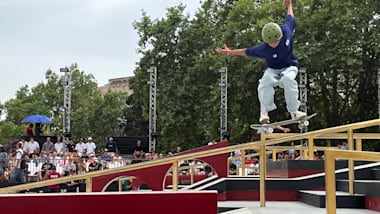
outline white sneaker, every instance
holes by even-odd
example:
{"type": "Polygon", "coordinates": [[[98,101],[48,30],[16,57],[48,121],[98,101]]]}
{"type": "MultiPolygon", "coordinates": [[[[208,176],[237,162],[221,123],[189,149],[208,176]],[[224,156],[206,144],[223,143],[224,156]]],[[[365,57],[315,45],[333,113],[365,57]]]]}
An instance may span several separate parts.
{"type": "Polygon", "coordinates": [[[299,111],[295,111],[297,112],[291,112],[291,116],[292,120],[298,120],[303,118],[307,116],[307,114],[303,112],[299,111]]]}
{"type": "Polygon", "coordinates": [[[264,111],[263,110],[260,114],[260,117],[259,122],[263,124],[265,124],[269,123],[269,119],[268,112],[264,111]]]}

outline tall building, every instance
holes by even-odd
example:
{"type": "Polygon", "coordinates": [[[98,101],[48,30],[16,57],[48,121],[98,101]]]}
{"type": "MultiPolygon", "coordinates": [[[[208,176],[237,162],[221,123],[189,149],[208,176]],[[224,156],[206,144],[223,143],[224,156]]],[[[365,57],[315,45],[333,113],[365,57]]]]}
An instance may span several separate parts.
{"type": "Polygon", "coordinates": [[[103,92],[103,94],[109,91],[118,92],[127,92],[129,96],[130,95],[133,93],[133,90],[129,87],[129,83],[130,79],[134,76],[129,76],[131,77],[125,77],[109,79],[107,84],[103,86],[98,87],[98,88],[102,94],[103,92]]]}

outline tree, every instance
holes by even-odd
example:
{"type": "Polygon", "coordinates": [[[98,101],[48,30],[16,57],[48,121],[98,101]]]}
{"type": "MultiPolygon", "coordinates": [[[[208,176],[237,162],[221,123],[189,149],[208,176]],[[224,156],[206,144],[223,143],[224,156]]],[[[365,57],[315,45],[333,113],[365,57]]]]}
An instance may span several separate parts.
{"type": "MultiPolygon", "coordinates": [[[[98,89],[93,75],[80,71],[77,65],[73,64],[70,68],[72,72],[71,127],[71,134],[75,138],[92,136],[98,144],[105,142],[106,137],[118,134],[117,118],[123,115],[126,101],[128,94],[119,92],[108,92],[102,95],[98,89]]],[[[46,81],[38,84],[34,87],[30,89],[27,85],[21,87],[16,93],[16,97],[6,102],[3,107],[7,114],[4,123],[0,125],[0,130],[4,130],[3,132],[8,134],[3,134],[2,138],[7,139],[13,135],[13,137],[24,135],[25,125],[21,123],[22,118],[29,115],[36,114],[43,114],[49,116],[53,119],[53,124],[50,125],[52,135],[58,135],[62,134],[63,109],[63,88],[61,85],[62,78],[52,70],[48,70],[45,75],[46,81]]]]}

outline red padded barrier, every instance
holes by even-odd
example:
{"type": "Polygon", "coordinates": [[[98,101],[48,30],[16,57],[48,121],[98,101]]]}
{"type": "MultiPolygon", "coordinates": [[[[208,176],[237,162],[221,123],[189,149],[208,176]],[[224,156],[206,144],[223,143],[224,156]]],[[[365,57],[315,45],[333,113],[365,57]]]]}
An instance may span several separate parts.
{"type": "Polygon", "coordinates": [[[71,194],[67,193],[55,194],[15,194],[1,195],[0,198],[1,209],[2,213],[33,213],[44,214],[91,213],[174,213],[188,214],[201,213],[217,213],[217,191],[187,192],[156,192],[135,192],[120,193],[116,192],[108,193],[79,193],[71,194]]]}

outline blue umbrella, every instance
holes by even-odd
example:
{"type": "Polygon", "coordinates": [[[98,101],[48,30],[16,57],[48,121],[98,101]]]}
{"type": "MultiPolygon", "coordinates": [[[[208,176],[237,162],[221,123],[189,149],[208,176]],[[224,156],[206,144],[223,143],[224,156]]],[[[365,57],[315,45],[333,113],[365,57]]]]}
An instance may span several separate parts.
{"type": "Polygon", "coordinates": [[[52,119],[51,119],[48,117],[44,115],[32,115],[25,117],[22,121],[22,122],[27,123],[52,123],[52,119]]]}

